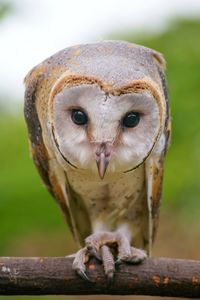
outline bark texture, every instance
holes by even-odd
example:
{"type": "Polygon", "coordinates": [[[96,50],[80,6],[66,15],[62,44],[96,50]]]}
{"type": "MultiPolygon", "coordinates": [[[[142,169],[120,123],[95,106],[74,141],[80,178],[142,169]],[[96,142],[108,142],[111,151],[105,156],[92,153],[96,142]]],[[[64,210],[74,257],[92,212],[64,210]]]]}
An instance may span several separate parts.
{"type": "Polygon", "coordinates": [[[194,298],[200,298],[200,261],[163,258],[149,258],[139,265],[122,264],[116,267],[116,272],[113,281],[109,282],[104,275],[103,268],[100,263],[93,259],[87,264],[87,273],[92,282],[83,281],[72,269],[72,264],[73,258],[55,257],[48,258],[44,257],[17,258],[11,257],[0,257],[0,295],[46,295],[50,294],[75,295],[95,295],[99,294],[122,295],[140,295],[163,296],[194,298]]]}

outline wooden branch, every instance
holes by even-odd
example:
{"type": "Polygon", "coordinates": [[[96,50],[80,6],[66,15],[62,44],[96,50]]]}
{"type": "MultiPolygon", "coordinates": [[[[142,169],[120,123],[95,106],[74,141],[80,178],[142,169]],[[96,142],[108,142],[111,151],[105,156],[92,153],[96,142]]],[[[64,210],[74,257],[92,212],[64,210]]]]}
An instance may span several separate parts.
{"type": "Polygon", "coordinates": [[[104,275],[103,266],[92,258],[87,267],[87,273],[93,282],[87,282],[80,278],[72,269],[72,264],[73,258],[22,258],[0,257],[0,295],[46,295],[50,294],[75,295],[92,295],[101,294],[124,295],[141,295],[162,296],[200,298],[200,261],[187,260],[163,258],[148,258],[142,264],[138,265],[123,264],[117,267],[113,281],[109,282],[104,275]]]}

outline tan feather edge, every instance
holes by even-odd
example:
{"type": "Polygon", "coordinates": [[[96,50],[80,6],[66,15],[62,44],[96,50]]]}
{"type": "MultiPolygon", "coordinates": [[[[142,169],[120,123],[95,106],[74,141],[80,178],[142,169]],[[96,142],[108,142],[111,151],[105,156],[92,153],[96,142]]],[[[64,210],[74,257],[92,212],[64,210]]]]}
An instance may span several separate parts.
{"type": "Polygon", "coordinates": [[[164,161],[165,155],[169,146],[171,138],[171,122],[170,115],[169,102],[167,90],[167,86],[165,77],[164,72],[166,66],[165,61],[162,55],[158,52],[152,50],[152,55],[157,65],[160,78],[162,85],[164,99],[166,114],[164,126],[165,146],[159,157],[154,158],[150,158],[150,160],[146,162],[146,172],[147,192],[148,204],[150,217],[149,218],[149,254],[151,257],[151,252],[152,244],[155,238],[156,232],[158,227],[159,215],[159,210],[162,191],[163,176],[164,170],[164,161]]]}
{"type": "Polygon", "coordinates": [[[25,78],[24,82],[26,87],[25,96],[25,107],[24,112],[29,134],[29,145],[32,158],[45,185],[50,193],[52,194],[59,204],[67,222],[73,234],[74,231],[70,215],[62,190],[56,177],[50,172],[49,165],[49,161],[48,152],[44,144],[41,127],[39,120],[35,102],[35,96],[36,90],[39,84],[42,81],[45,70],[44,66],[39,66],[30,71],[25,78]]]}

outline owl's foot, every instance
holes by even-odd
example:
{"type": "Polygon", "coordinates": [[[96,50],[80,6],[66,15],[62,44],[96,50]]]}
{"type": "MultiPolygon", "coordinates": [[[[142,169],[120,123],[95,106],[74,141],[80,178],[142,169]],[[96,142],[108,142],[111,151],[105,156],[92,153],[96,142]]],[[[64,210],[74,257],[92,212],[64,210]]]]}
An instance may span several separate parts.
{"type": "Polygon", "coordinates": [[[145,251],[137,248],[131,247],[129,241],[124,235],[119,232],[98,232],[100,233],[95,233],[86,238],[85,242],[86,246],[77,252],[73,264],[73,268],[82,278],[86,280],[90,280],[86,273],[86,268],[85,264],[89,259],[90,256],[93,256],[99,260],[103,263],[105,273],[108,279],[112,279],[114,275],[115,269],[115,265],[124,262],[135,264],[142,262],[147,256],[145,251]],[[117,245],[117,251],[116,259],[115,261],[114,256],[111,250],[116,248],[117,245]]]}

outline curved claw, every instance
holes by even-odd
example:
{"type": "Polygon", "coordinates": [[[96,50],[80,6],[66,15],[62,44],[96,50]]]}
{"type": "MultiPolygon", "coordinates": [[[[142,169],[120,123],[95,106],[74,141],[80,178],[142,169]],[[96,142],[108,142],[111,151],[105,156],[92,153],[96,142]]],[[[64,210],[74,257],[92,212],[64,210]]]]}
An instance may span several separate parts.
{"type": "Polygon", "coordinates": [[[86,272],[82,269],[77,269],[76,271],[79,276],[83,279],[87,281],[92,282],[92,280],[87,276],[86,272]]]}
{"type": "Polygon", "coordinates": [[[122,264],[122,260],[119,258],[115,261],[115,265],[121,265],[122,264]]]}
{"type": "Polygon", "coordinates": [[[114,275],[114,270],[111,270],[107,272],[106,275],[109,282],[110,283],[114,282],[113,281],[114,275]]]}

